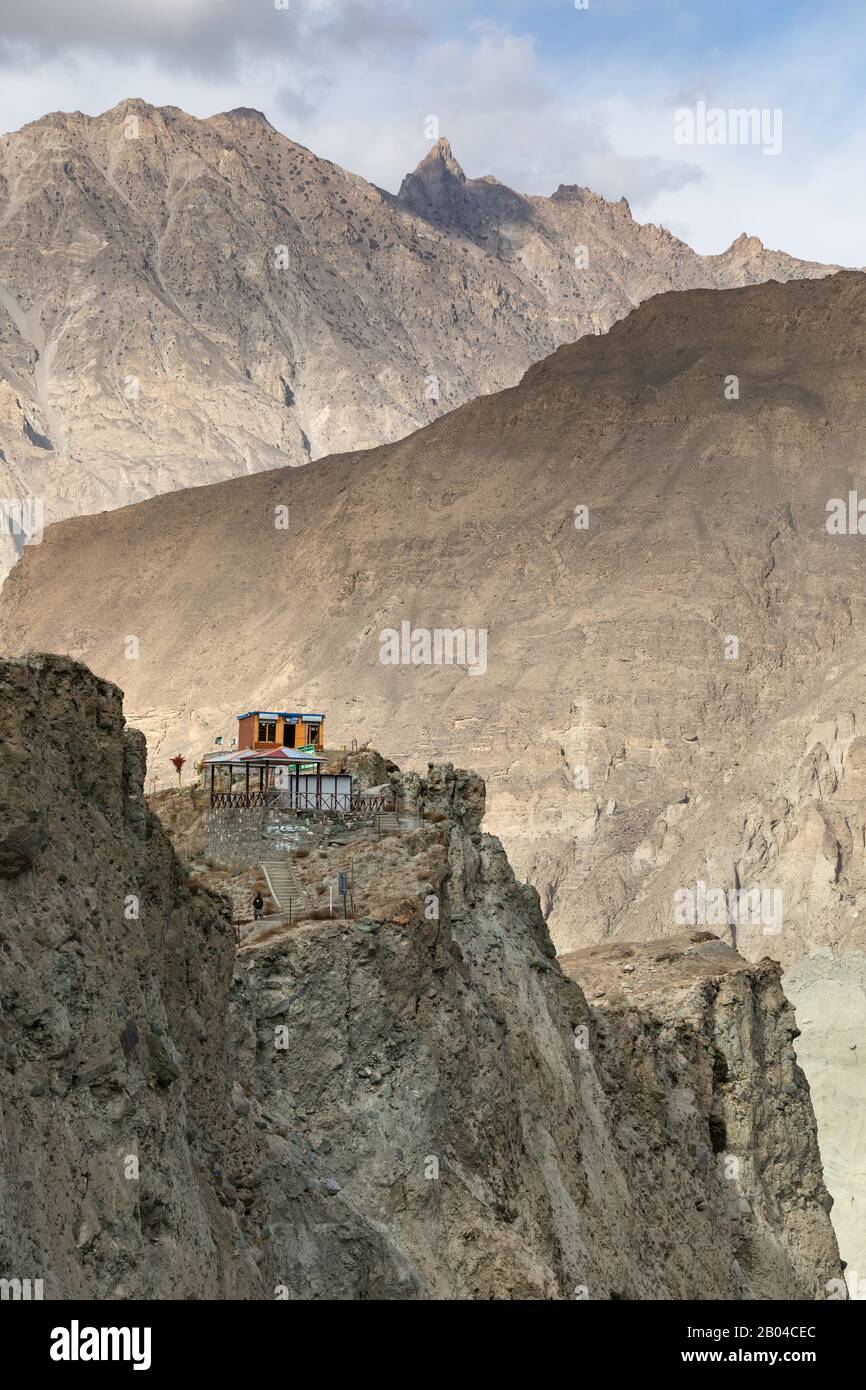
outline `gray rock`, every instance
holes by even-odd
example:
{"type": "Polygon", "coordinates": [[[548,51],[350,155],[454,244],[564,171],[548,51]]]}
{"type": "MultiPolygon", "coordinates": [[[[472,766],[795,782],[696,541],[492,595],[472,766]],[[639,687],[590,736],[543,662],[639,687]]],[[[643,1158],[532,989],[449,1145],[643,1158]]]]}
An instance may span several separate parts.
{"type": "Polygon", "coordinates": [[[10,879],[33,869],[35,863],[48,838],[48,831],[44,820],[38,819],[12,828],[0,838],[0,878],[10,879]]]}

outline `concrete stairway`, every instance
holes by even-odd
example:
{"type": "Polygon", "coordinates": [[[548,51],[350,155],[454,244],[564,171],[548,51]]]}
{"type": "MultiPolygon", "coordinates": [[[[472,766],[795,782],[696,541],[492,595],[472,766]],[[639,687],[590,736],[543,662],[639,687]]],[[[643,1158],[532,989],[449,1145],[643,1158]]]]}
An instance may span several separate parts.
{"type": "Polygon", "coordinates": [[[278,910],[288,914],[290,902],[293,916],[298,916],[309,910],[309,904],[306,893],[299,879],[294,862],[288,855],[263,861],[261,866],[267,882],[270,895],[278,910]]]}
{"type": "Polygon", "coordinates": [[[378,813],[377,820],[378,832],[383,835],[408,833],[417,828],[424,822],[418,817],[411,813],[392,811],[378,813]]]}

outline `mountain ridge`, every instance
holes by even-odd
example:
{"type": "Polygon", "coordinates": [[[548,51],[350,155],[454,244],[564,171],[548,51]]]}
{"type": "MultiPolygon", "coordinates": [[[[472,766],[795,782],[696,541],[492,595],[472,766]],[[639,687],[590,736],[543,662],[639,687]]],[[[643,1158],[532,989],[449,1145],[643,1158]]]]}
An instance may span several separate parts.
{"type": "MultiPolygon", "coordinates": [[[[445,214],[430,200],[428,171],[444,165],[439,147],[433,148],[395,196],[292,142],[250,107],[197,120],[177,108],[130,99],[96,117],[56,112],[0,139],[0,497],[40,499],[46,522],[118,506],[171,490],[395,440],[479,394],[516,384],[528,366],[567,340],[606,330],[641,300],[661,290],[830,273],[833,268],[735,244],[717,257],[701,257],[661,228],[635,223],[625,203],[525,196],[494,180],[447,173],[445,214]]],[[[0,572],[10,568],[20,547],[0,532],[0,572]]]]}

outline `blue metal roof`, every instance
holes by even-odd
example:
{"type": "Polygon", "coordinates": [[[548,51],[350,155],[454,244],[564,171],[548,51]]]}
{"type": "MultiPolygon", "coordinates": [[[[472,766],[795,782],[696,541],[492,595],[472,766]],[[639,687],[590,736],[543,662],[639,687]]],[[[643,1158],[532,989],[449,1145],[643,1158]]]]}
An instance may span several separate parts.
{"type": "Polygon", "coordinates": [[[268,719],[284,718],[310,720],[324,720],[324,713],[279,711],[270,711],[252,710],[235,717],[239,720],[252,716],[268,719]]]}

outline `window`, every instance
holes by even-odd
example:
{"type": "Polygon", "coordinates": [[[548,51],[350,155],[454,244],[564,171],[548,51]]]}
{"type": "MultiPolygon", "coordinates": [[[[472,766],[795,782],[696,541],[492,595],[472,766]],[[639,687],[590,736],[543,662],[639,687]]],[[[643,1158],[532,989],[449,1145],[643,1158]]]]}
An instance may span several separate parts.
{"type": "Polygon", "coordinates": [[[310,724],[307,726],[308,730],[308,743],[316,745],[319,739],[320,727],[318,724],[310,724]]]}
{"type": "Polygon", "coordinates": [[[258,742],[276,742],[276,721],[258,719],[258,742]]]}

